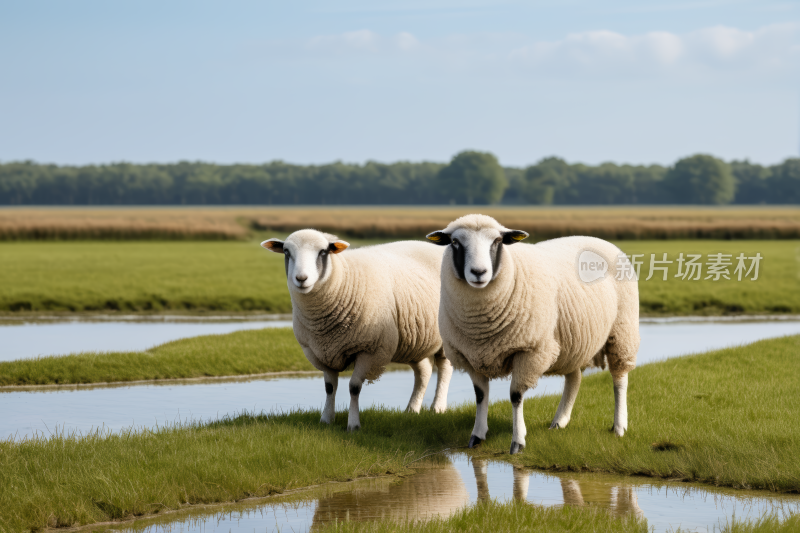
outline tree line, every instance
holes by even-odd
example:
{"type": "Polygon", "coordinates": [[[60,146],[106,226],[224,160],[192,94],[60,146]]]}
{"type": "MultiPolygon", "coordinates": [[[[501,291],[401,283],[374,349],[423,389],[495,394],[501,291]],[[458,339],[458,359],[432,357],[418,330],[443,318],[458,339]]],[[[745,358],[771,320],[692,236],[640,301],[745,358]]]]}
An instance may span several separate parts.
{"type": "Polygon", "coordinates": [[[526,168],[502,167],[494,155],[485,152],[465,151],[458,154],[448,163],[420,162],[347,164],[339,162],[323,165],[294,165],[279,161],[258,165],[221,165],[198,162],[182,162],[171,164],[141,164],[119,163],[105,165],[65,166],[38,164],[31,161],[0,163],[0,205],[207,205],[240,204],[274,205],[455,204],[615,205],[624,204],[800,204],[800,159],[789,159],[777,165],[764,166],[744,161],[725,162],[709,155],[700,154],[685,158],[668,167],[658,165],[640,166],[605,163],[598,165],[570,164],[560,158],[550,157],[526,168]]]}

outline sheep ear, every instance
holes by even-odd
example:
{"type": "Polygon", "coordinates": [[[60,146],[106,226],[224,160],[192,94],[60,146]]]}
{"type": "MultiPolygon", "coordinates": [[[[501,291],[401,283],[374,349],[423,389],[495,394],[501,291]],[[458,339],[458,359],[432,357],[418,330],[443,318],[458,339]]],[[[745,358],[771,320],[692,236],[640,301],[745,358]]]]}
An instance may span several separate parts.
{"type": "Polygon", "coordinates": [[[329,243],[329,252],[335,254],[342,252],[350,246],[348,242],[340,240],[329,243]]]}
{"type": "Polygon", "coordinates": [[[276,253],[284,253],[284,242],[280,240],[272,238],[274,239],[265,240],[261,244],[261,246],[266,249],[276,253]]]}
{"type": "Polygon", "coordinates": [[[521,241],[529,236],[529,234],[523,231],[517,230],[510,230],[503,233],[503,244],[509,245],[521,241]]]}
{"type": "Polygon", "coordinates": [[[426,236],[427,239],[434,243],[438,245],[449,245],[451,242],[451,236],[443,231],[437,231],[431,233],[426,236]]]}

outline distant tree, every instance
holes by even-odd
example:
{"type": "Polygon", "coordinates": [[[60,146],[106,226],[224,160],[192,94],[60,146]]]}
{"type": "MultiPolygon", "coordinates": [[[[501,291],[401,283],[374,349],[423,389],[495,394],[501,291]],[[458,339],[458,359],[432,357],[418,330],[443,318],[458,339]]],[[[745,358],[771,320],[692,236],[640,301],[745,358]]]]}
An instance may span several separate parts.
{"type": "Polygon", "coordinates": [[[665,191],[670,195],[670,201],[680,204],[713,204],[720,205],[730,203],[735,195],[735,182],[729,165],[711,155],[698,154],[678,161],[668,172],[664,180],[665,191]]]}
{"type": "Polygon", "coordinates": [[[744,161],[734,161],[730,163],[732,173],[736,182],[736,192],[733,203],[740,204],[759,204],[764,203],[768,200],[769,186],[769,179],[771,175],[770,169],[757,164],[753,164],[746,160],[744,161]]]}
{"type": "Polygon", "coordinates": [[[437,181],[441,196],[447,201],[463,204],[471,204],[475,203],[494,204],[499,203],[508,184],[505,174],[496,157],[491,153],[471,151],[465,151],[454,156],[450,163],[440,171],[437,181]]]}
{"type": "Polygon", "coordinates": [[[541,205],[551,205],[556,203],[557,192],[559,197],[568,194],[570,170],[570,166],[562,159],[555,157],[549,157],[540,161],[535,165],[527,168],[525,174],[525,183],[523,191],[523,196],[529,203],[541,205]]]}
{"type": "Polygon", "coordinates": [[[800,158],[786,159],[782,164],[770,167],[771,176],[768,182],[768,196],[770,203],[777,204],[796,204],[800,203],[800,158]]]}

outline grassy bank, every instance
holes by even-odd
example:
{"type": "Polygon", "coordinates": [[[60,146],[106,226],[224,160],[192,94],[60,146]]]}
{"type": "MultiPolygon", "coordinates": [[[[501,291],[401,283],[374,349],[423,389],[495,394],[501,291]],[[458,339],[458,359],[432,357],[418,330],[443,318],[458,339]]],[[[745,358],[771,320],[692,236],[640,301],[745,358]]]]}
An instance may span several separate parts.
{"type": "MultiPolygon", "coordinates": [[[[0,288],[0,313],[39,312],[248,312],[252,311],[285,313],[291,310],[282,256],[264,251],[255,242],[26,242],[0,243],[0,271],[4,274],[0,288]]],[[[644,254],[640,285],[641,312],[645,314],[690,315],[800,313],[800,241],[622,241],[618,243],[627,254],[644,254]],[[648,281],[650,253],[660,260],[665,251],[673,262],[680,254],[700,253],[705,264],[708,254],[732,254],[728,280],[706,280],[706,266],[699,281],[676,279],[678,265],[674,261],[670,266],[668,281],[663,281],[659,271],[648,281]],[[762,257],[758,281],[736,280],[736,256],[741,253],[749,257],[759,253],[762,257]]]]}
{"type": "Polygon", "coordinates": [[[223,335],[209,335],[173,341],[142,352],[85,353],[6,362],[0,362],[0,386],[19,385],[83,384],[110,382],[231,376],[274,372],[307,371],[314,369],[305,357],[290,328],[271,328],[262,330],[246,330],[223,335]]]}
{"type": "MultiPolygon", "coordinates": [[[[388,472],[403,473],[407,462],[432,451],[466,445],[474,420],[474,405],[456,406],[443,415],[370,409],[361,412],[362,430],[353,434],[345,433],[346,412],[338,413],[333,427],[319,425],[319,412],[247,415],[214,423],[104,436],[79,437],[60,435],[21,442],[0,441],[0,528],[14,529],[85,523],[156,512],[190,503],[229,501],[327,481],[388,472]]],[[[565,430],[547,431],[559,397],[532,398],[525,402],[528,446],[521,455],[507,456],[511,438],[511,403],[501,401],[490,406],[488,439],[474,454],[544,469],[604,471],[777,491],[800,491],[800,429],[795,421],[800,419],[800,335],[643,366],[631,374],[629,392],[630,431],[620,440],[608,432],[613,415],[613,393],[608,372],[585,377],[570,425],[565,430]]]]}
{"type": "Polygon", "coordinates": [[[452,220],[468,213],[479,212],[493,216],[509,227],[527,231],[537,240],[568,235],[586,234],[612,240],[621,239],[800,239],[800,209],[794,206],[729,206],[725,207],[625,206],[606,207],[592,206],[561,207],[521,206],[360,206],[309,207],[281,206],[248,207],[242,206],[193,207],[62,207],[0,208],[0,240],[64,240],[87,239],[117,240],[136,239],[177,240],[242,240],[264,231],[290,232],[299,229],[311,227],[349,237],[394,239],[416,238],[446,226],[452,220]]]}
{"type": "Polygon", "coordinates": [[[638,520],[634,517],[618,518],[603,510],[586,507],[565,506],[561,507],[542,507],[520,502],[508,503],[483,503],[460,511],[448,518],[435,518],[426,522],[411,521],[404,523],[398,523],[394,521],[356,522],[342,522],[321,528],[322,533],[389,533],[394,532],[445,533],[453,531],[481,533],[492,532],[502,533],[573,532],[645,533],[649,531],[646,520],[638,520]]]}
{"type": "MultiPolygon", "coordinates": [[[[444,533],[455,531],[467,533],[504,532],[512,533],[561,532],[637,532],[645,533],[650,531],[645,520],[636,520],[632,517],[617,518],[602,510],[588,507],[540,507],[516,501],[507,503],[484,503],[463,510],[448,518],[435,518],[429,521],[400,523],[392,521],[356,522],[344,522],[328,525],[320,530],[325,533],[412,533],[444,533]]],[[[800,515],[794,515],[784,518],[773,514],[754,520],[736,520],[720,525],[719,533],[791,533],[800,530],[800,515]]],[[[684,530],[678,529],[676,533],[684,530]]]]}

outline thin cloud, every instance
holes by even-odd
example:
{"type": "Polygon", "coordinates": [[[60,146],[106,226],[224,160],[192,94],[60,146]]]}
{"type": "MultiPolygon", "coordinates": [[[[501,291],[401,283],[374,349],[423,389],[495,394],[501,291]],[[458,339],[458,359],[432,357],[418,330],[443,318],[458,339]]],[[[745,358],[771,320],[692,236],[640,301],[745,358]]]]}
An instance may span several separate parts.
{"type": "Polygon", "coordinates": [[[600,30],[572,33],[557,41],[533,41],[518,34],[477,34],[455,35],[437,39],[421,40],[407,31],[385,37],[367,29],[312,38],[306,48],[314,53],[338,53],[345,62],[350,55],[356,58],[366,52],[379,57],[385,55],[389,64],[393,56],[410,58],[411,62],[405,64],[469,71],[503,70],[517,74],[532,73],[545,78],[606,77],[641,78],[710,75],[721,72],[795,77],[800,71],[800,23],[769,25],[753,31],[723,26],[710,27],[683,34],[655,31],[639,35],[628,35],[606,30],[600,30]]]}
{"type": "Polygon", "coordinates": [[[311,39],[307,45],[307,49],[314,50],[345,52],[350,51],[361,52],[365,51],[376,52],[395,50],[407,51],[415,49],[420,44],[418,40],[412,33],[402,32],[387,38],[367,29],[363,29],[339,34],[318,36],[311,39]]]}

